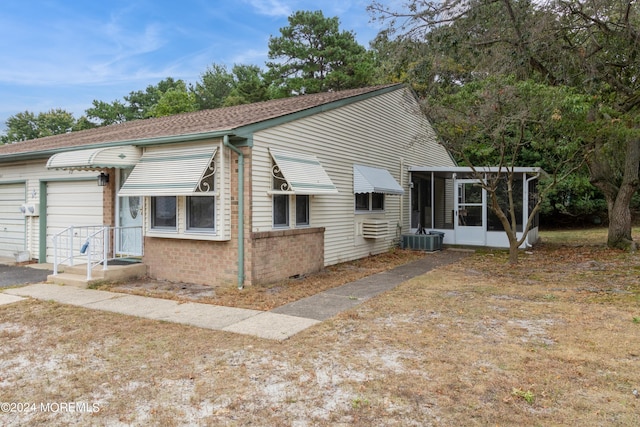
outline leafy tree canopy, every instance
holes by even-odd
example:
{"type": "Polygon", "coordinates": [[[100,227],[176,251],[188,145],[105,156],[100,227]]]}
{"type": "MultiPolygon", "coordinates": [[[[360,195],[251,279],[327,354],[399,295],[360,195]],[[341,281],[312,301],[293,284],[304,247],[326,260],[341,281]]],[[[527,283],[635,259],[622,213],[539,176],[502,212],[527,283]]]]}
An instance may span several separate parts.
{"type": "Polygon", "coordinates": [[[1,144],[28,140],[38,138],[89,128],[94,126],[84,116],[76,120],[71,113],[61,109],[53,109],[46,112],[42,112],[37,114],[28,111],[22,112],[8,118],[6,122],[7,132],[0,139],[1,144]]]}
{"type": "Polygon", "coordinates": [[[96,100],[92,101],[93,107],[86,110],[87,116],[92,119],[96,119],[101,125],[108,125],[127,121],[147,118],[153,116],[152,109],[160,100],[165,93],[171,90],[180,92],[186,90],[186,85],[184,81],[174,79],[170,77],[160,81],[157,85],[150,85],[144,90],[133,91],[124,97],[124,102],[116,100],[111,103],[96,100]]]}
{"type": "MultiPolygon", "coordinates": [[[[588,106],[588,114],[572,122],[572,134],[582,145],[582,152],[589,168],[590,180],[606,197],[609,216],[609,245],[619,247],[632,246],[629,205],[640,184],[638,173],[640,162],[640,139],[638,119],[640,107],[640,69],[640,6],[633,0],[557,0],[542,3],[525,0],[449,0],[445,2],[410,0],[404,10],[393,10],[382,2],[375,1],[368,7],[375,17],[389,23],[387,33],[396,36],[391,42],[401,46],[396,55],[384,58],[391,63],[390,69],[401,69],[406,80],[411,82],[430,105],[439,105],[447,94],[454,93],[469,84],[495,76],[512,76],[521,81],[529,80],[554,87],[569,87],[582,97],[580,103],[588,106]],[[419,58],[411,57],[414,52],[423,52],[419,58]]],[[[390,41],[379,40],[382,47],[387,47],[390,41]]]]}
{"type": "Polygon", "coordinates": [[[194,93],[187,90],[187,88],[183,81],[178,80],[176,85],[163,92],[155,104],[150,107],[145,115],[148,117],[159,117],[173,115],[181,113],[196,111],[198,108],[196,97],[194,93]]]}
{"type": "Polygon", "coordinates": [[[190,90],[194,92],[199,110],[218,108],[222,106],[234,87],[234,75],[227,71],[226,66],[219,64],[212,64],[205,72],[201,74],[200,79],[190,90]]]}
{"type": "Polygon", "coordinates": [[[340,31],[338,17],[326,18],[321,11],[297,11],[288,18],[289,25],[280,29],[280,36],[269,38],[269,58],[271,62],[267,62],[269,81],[280,90],[280,96],[288,96],[292,93],[312,93],[358,87],[366,85],[371,81],[373,57],[365,48],[357,43],[353,32],[340,31]]]}

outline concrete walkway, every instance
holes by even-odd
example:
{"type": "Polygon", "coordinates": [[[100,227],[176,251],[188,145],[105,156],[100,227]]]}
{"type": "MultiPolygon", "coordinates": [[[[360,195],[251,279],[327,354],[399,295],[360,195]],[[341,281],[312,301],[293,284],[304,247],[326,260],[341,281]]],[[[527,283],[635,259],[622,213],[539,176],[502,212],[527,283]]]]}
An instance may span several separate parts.
{"type": "Polygon", "coordinates": [[[6,289],[0,295],[0,305],[18,302],[27,297],[145,318],[185,324],[203,328],[251,335],[267,339],[284,340],[303,330],[386,291],[411,278],[423,274],[436,267],[455,262],[467,255],[466,253],[447,250],[440,252],[427,254],[424,258],[382,273],[379,273],[280,307],[268,312],[196,303],[182,303],[171,300],[131,295],[119,293],[40,283],[22,287],[6,289]]]}

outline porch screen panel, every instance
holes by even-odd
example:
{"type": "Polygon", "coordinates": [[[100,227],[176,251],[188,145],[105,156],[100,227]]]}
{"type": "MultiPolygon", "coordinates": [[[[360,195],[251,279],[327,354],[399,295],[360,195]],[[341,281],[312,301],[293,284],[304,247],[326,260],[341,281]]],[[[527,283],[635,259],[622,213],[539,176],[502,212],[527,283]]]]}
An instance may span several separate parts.
{"type": "Polygon", "coordinates": [[[192,195],[209,189],[199,188],[200,184],[206,181],[215,171],[212,162],[218,148],[211,146],[204,147],[178,148],[148,151],[144,153],[118,193],[119,196],[181,196],[192,195]]]}

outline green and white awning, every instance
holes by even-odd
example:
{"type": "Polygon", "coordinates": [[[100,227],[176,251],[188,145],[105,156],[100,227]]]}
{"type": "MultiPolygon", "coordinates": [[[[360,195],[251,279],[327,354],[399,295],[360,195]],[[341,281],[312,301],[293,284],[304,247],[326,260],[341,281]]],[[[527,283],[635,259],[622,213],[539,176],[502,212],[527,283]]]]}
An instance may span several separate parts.
{"type": "Polygon", "coordinates": [[[110,168],[130,168],[136,165],[141,156],[141,150],[133,146],[117,146],[113,147],[107,147],[69,151],[58,153],[51,156],[47,162],[46,168],[51,169],[82,170],[90,170],[110,168]]]}
{"type": "Polygon", "coordinates": [[[274,172],[278,171],[284,179],[288,185],[287,190],[291,191],[296,194],[312,195],[319,194],[334,194],[339,192],[324,169],[316,157],[312,155],[269,149],[269,151],[275,163],[274,172]]]}
{"type": "Polygon", "coordinates": [[[213,146],[202,146],[197,147],[162,149],[149,149],[144,153],[118,193],[119,196],[175,196],[200,194],[214,190],[214,185],[213,177],[215,173],[215,165],[213,161],[217,148],[213,146]]]}
{"type": "Polygon", "coordinates": [[[379,193],[400,195],[404,195],[404,190],[393,177],[388,170],[380,168],[358,165],[353,165],[354,183],[354,193],[379,193]]]}

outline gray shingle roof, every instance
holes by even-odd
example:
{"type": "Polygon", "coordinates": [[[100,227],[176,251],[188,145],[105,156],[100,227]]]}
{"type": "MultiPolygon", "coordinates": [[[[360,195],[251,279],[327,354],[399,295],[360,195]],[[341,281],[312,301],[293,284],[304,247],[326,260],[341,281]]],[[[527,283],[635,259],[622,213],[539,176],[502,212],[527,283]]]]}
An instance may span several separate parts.
{"type": "Polygon", "coordinates": [[[379,90],[392,87],[397,85],[383,85],[364,88],[299,96],[217,109],[206,110],[158,118],[132,121],[103,127],[3,145],[0,145],[0,162],[3,157],[13,157],[13,155],[43,152],[52,152],[65,149],[100,144],[126,142],[196,134],[229,131],[324,105],[375,92],[379,90]]]}

